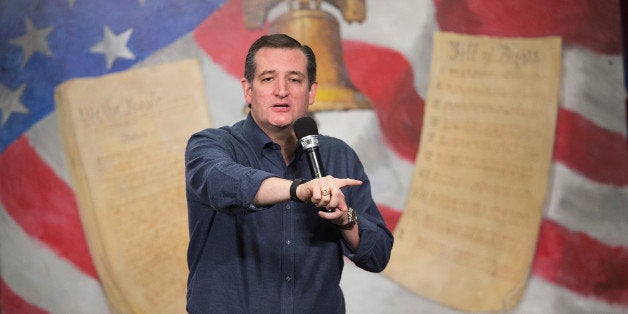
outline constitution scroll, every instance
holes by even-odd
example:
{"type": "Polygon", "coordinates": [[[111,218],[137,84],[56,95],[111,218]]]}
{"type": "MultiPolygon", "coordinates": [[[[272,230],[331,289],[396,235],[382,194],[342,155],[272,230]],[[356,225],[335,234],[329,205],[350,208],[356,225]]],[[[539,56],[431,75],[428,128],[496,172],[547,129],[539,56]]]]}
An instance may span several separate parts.
{"type": "Polygon", "coordinates": [[[185,311],[185,297],[187,272],[186,249],[188,241],[187,214],[185,199],[184,152],[187,140],[192,133],[209,126],[209,115],[200,67],[197,60],[186,60],[174,63],[136,69],[97,78],[71,80],[60,85],[56,91],[56,105],[71,176],[91,254],[113,313],[181,313],[185,311]]]}
{"type": "Polygon", "coordinates": [[[396,240],[390,264],[386,270],[388,276],[415,292],[457,309],[469,311],[496,311],[512,309],[518,303],[525,288],[535,249],[546,193],[555,131],[561,63],[561,39],[556,37],[530,39],[494,38],[444,33],[435,34],[429,87],[419,151],[406,207],[395,231],[396,240]]]}

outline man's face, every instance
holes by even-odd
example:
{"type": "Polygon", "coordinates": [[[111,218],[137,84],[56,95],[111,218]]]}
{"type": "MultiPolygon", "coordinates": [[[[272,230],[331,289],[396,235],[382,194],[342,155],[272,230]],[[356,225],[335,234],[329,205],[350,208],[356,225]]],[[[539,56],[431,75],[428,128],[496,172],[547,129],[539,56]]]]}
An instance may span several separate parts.
{"type": "Polygon", "coordinates": [[[315,83],[309,89],[306,69],[307,61],[303,52],[297,49],[262,48],[255,55],[256,69],[255,75],[252,84],[242,78],[242,84],[246,102],[251,105],[251,114],[257,123],[266,133],[279,131],[291,126],[295,120],[307,114],[308,108],[314,101],[317,84],[315,83]]]}

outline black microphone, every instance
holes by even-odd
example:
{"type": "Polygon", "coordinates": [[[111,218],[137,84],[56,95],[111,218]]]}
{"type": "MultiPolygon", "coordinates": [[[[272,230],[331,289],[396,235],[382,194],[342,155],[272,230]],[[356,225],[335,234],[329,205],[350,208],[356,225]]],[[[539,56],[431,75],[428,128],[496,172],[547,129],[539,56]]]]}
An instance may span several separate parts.
{"type": "MultiPolygon", "coordinates": [[[[313,178],[320,178],[326,176],[325,171],[320,157],[318,139],[318,131],[316,123],[313,118],[305,116],[296,120],[293,127],[300,144],[307,156],[309,167],[313,178]]],[[[319,208],[321,210],[329,212],[334,212],[334,209],[319,208]]]]}
{"type": "Polygon", "coordinates": [[[319,151],[318,136],[318,131],[316,123],[313,118],[305,116],[298,119],[294,122],[294,131],[301,146],[306,153],[312,177],[315,178],[320,178],[326,176],[324,168],[322,164],[319,151]]]}

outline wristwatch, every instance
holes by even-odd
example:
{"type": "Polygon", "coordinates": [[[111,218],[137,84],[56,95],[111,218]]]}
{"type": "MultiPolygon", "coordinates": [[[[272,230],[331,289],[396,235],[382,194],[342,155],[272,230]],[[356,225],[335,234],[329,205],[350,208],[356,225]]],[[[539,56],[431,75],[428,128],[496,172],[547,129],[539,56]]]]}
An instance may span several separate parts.
{"type": "Polygon", "coordinates": [[[297,196],[296,193],[297,188],[299,185],[304,183],[308,181],[309,180],[303,179],[298,178],[294,180],[293,180],[291,185],[290,188],[290,199],[296,202],[303,203],[297,196]]]}
{"type": "Polygon", "coordinates": [[[354,209],[350,207],[349,207],[347,211],[348,221],[346,224],[342,225],[336,225],[337,228],[347,230],[353,228],[357,221],[358,220],[357,215],[354,209]]]}

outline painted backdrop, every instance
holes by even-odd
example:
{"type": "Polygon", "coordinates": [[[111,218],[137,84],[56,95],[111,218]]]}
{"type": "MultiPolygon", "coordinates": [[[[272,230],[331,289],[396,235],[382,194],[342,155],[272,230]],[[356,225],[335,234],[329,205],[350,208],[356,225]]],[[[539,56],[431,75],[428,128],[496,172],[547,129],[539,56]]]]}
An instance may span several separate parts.
{"type": "MultiPolygon", "coordinates": [[[[470,34],[510,37],[534,37],[555,35],[563,37],[563,75],[549,192],[529,284],[516,313],[618,313],[628,311],[628,155],[626,141],[626,116],[619,1],[575,0],[542,1],[421,0],[379,1],[367,1],[367,19],[362,23],[341,23],[343,56],[352,82],[373,101],[373,109],[316,113],[320,132],[341,137],[357,150],[373,183],[374,197],[392,230],[404,208],[419,142],[434,32],[439,30],[470,34]]],[[[250,31],[244,27],[241,0],[110,0],[0,0],[0,306],[3,313],[108,313],[107,302],[88,251],[60,138],[52,91],[59,84],[71,78],[95,76],[192,57],[201,60],[213,126],[228,125],[242,118],[243,99],[239,83],[246,47],[267,29],[250,31]]],[[[348,263],[342,283],[347,299],[349,312],[445,313],[454,311],[402,289],[383,275],[360,272],[348,263]]]]}

